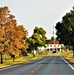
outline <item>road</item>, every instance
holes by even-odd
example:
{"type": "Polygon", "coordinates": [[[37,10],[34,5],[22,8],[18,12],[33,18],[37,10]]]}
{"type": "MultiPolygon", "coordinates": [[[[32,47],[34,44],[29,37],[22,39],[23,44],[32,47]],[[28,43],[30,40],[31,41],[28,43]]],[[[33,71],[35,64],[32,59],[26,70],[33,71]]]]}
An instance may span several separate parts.
{"type": "Polygon", "coordinates": [[[26,63],[21,64],[17,65],[16,65],[2,69],[0,69],[0,75],[74,75],[74,67],[66,61],[63,57],[59,56],[50,56],[52,57],[46,56],[48,57],[44,57],[40,59],[26,63]]]}

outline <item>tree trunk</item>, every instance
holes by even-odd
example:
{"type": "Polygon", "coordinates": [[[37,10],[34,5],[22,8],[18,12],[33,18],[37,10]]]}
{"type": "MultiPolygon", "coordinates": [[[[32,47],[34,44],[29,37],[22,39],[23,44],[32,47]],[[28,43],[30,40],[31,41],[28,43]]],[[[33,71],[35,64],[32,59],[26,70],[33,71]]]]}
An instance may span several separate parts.
{"type": "Polygon", "coordinates": [[[35,54],[33,54],[33,57],[35,57],[35,54]]]}
{"type": "Polygon", "coordinates": [[[15,62],[15,54],[13,57],[13,62],[15,62]]]}
{"type": "Polygon", "coordinates": [[[0,52],[1,56],[1,64],[3,64],[3,54],[1,53],[0,52]]]}

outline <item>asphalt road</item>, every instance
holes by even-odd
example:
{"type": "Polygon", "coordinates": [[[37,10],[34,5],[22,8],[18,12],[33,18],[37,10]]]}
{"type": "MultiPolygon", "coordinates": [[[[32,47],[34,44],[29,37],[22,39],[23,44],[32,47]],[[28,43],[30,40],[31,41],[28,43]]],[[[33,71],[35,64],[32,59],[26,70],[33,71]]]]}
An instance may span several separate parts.
{"type": "Polygon", "coordinates": [[[71,64],[68,62],[62,57],[58,56],[54,57],[55,56],[47,57],[49,56],[45,57],[44,57],[40,59],[26,63],[20,64],[21,65],[16,65],[2,69],[0,69],[0,75],[74,75],[74,69],[73,64],[71,64]]]}

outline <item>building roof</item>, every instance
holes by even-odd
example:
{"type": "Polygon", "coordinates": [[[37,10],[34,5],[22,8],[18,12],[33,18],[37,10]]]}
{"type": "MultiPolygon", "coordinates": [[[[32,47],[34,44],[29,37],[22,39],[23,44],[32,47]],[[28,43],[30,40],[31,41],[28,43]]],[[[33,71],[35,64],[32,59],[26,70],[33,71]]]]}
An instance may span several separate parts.
{"type": "Polygon", "coordinates": [[[49,44],[59,44],[59,41],[51,41],[49,42],[47,43],[49,44]]]}

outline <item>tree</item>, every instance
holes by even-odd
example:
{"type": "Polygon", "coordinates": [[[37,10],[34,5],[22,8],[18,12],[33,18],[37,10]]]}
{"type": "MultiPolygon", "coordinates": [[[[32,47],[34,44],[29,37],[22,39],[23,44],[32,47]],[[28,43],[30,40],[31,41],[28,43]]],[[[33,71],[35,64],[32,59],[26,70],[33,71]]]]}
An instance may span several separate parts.
{"type": "Polygon", "coordinates": [[[19,26],[14,27],[8,32],[12,32],[10,33],[6,33],[11,37],[6,36],[8,37],[8,41],[9,39],[10,41],[8,45],[8,51],[13,57],[13,61],[15,61],[15,57],[18,56],[19,56],[20,53],[24,51],[26,51],[27,46],[24,40],[26,39],[26,31],[23,30],[25,30],[24,27],[19,25],[19,26]],[[20,35],[21,33],[21,37],[20,35]]]}
{"type": "Polygon", "coordinates": [[[32,52],[34,49],[35,44],[35,40],[30,37],[28,38],[27,38],[26,42],[27,42],[29,46],[27,50],[28,52],[32,52]]]}
{"type": "Polygon", "coordinates": [[[46,33],[46,32],[43,28],[35,27],[34,31],[31,37],[29,37],[27,41],[28,41],[29,45],[29,50],[32,49],[30,50],[35,50],[33,49],[37,50],[37,48],[41,46],[45,46],[46,40],[46,35],[45,37],[46,33]]]}
{"type": "Polygon", "coordinates": [[[46,44],[48,44],[51,40],[50,39],[46,39],[46,44]]]}
{"type": "MultiPolygon", "coordinates": [[[[58,38],[60,42],[66,44],[64,45],[68,45],[73,46],[73,52],[74,50],[74,7],[73,10],[72,9],[69,13],[65,13],[67,14],[62,17],[62,21],[57,23],[55,29],[56,27],[57,33],[56,31],[57,36],[57,40],[58,38]]],[[[73,58],[74,56],[74,51],[73,53],[73,58]]]]}
{"type": "Polygon", "coordinates": [[[9,10],[8,7],[4,6],[6,7],[1,7],[0,10],[0,49],[1,59],[1,63],[3,63],[3,54],[4,56],[5,52],[7,52],[13,57],[13,61],[15,61],[15,57],[18,55],[19,57],[19,55],[22,51],[23,49],[25,51],[28,46],[25,42],[25,41],[27,34],[27,30],[21,25],[17,25],[17,22],[14,15],[11,15],[9,10]],[[21,37],[20,35],[21,33],[21,37]]]}
{"type": "MultiPolygon", "coordinates": [[[[0,48],[1,60],[1,65],[3,62],[3,55],[5,51],[5,45],[4,44],[6,40],[5,36],[4,27],[8,20],[7,21],[7,16],[9,12],[8,8],[6,7],[1,7],[0,10],[0,48]]],[[[9,16],[8,15],[8,17],[9,17],[9,16]]]]}
{"type": "Polygon", "coordinates": [[[57,41],[56,37],[52,36],[50,40],[51,41],[57,41]]]}

